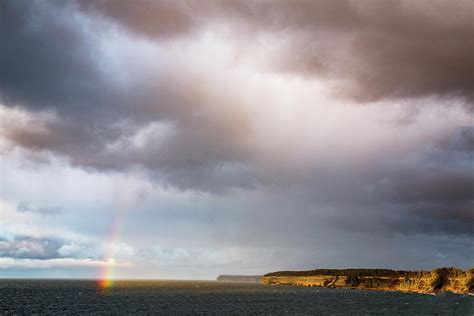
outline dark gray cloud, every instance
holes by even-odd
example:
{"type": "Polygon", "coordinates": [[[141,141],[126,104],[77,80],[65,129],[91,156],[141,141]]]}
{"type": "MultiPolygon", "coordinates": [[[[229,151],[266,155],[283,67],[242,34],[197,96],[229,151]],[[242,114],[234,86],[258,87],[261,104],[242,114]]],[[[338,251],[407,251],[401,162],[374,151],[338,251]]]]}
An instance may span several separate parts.
{"type": "Polygon", "coordinates": [[[6,257],[22,259],[46,259],[57,258],[59,257],[58,250],[62,245],[61,241],[53,239],[43,238],[37,238],[21,236],[16,236],[12,239],[7,239],[0,236],[0,257],[6,257]]]}
{"type": "MultiPolygon", "coordinates": [[[[474,127],[462,127],[445,137],[424,145],[401,160],[397,158],[384,160],[372,165],[370,170],[362,170],[354,166],[333,169],[327,165],[321,170],[308,170],[303,174],[281,170],[268,170],[262,180],[268,189],[269,201],[258,206],[242,206],[251,212],[243,218],[250,218],[253,224],[249,224],[255,231],[260,226],[268,228],[261,234],[268,234],[270,229],[276,235],[288,232],[280,244],[291,243],[292,238],[310,240],[322,238],[319,232],[322,228],[315,223],[328,223],[340,231],[355,233],[364,232],[386,237],[398,234],[413,236],[418,234],[435,235],[464,236],[473,237],[474,173],[472,166],[472,142],[474,138],[474,127]],[[298,236],[289,237],[297,229],[298,236]],[[255,208],[259,210],[257,215],[253,212],[255,208]]],[[[265,170],[265,166],[260,166],[259,171],[265,170]]]]}
{"type": "Polygon", "coordinates": [[[315,75],[328,75],[336,79],[345,80],[338,93],[345,95],[360,101],[369,101],[386,98],[400,98],[436,94],[458,94],[472,99],[473,93],[474,45],[470,39],[474,37],[474,25],[472,21],[473,1],[466,0],[448,4],[444,1],[386,1],[378,3],[362,3],[355,1],[271,1],[241,2],[229,8],[224,4],[220,11],[225,16],[231,15],[244,25],[250,24],[250,29],[262,32],[275,32],[285,41],[293,43],[283,51],[278,63],[293,67],[292,71],[306,76],[310,71],[315,75]]]}
{"type": "Polygon", "coordinates": [[[100,70],[99,63],[96,59],[98,53],[92,34],[83,31],[84,24],[88,23],[75,13],[72,7],[56,6],[51,2],[37,1],[32,2],[24,1],[6,1],[1,3],[1,44],[0,63],[2,70],[0,77],[1,101],[7,105],[14,105],[26,107],[30,110],[38,110],[53,109],[65,116],[78,118],[85,117],[92,119],[91,110],[95,114],[103,110],[111,112],[108,107],[112,102],[118,107],[115,96],[114,86],[108,85],[108,80],[100,70]]]}
{"type": "Polygon", "coordinates": [[[168,0],[160,1],[144,0],[139,3],[134,5],[126,0],[110,1],[107,0],[103,1],[78,1],[79,7],[89,13],[96,14],[111,18],[122,24],[139,35],[143,35],[155,37],[169,38],[192,32],[198,25],[197,21],[198,17],[193,15],[196,13],[185,1],[174,1],[168,0]]]}
{"type": "MultiPolygon", "coordinates": [[[[388,1],[367,4],[353,1],[93,1],[60,2],[50,1],[7,1],[0,2],[0,100],[7,110],[20,109],[27,119],[2,122],[1,136],[12,144],[36,153],[65,157],[74,166],[102,172],[140,169],[151,179],[165,186],[205,193],[233,204],[228,207],[218,203],[206,205],[212,212],[198,215],[193,211],[168,215],[189,219],[181,228],[183,234],[194,229],[225,245],[232,244],[295,247],[302,243],[309,248],[326,236],[343,232],[347,238],[361,233],[365,236],[350,246],[369,242],[371,233],[386,241],[401,235],[405,238],[421,238],[417,235],[472,240],[474,174],[472,164],[474,133],[472,127],[450,128],[396,157],[385,156],[372,164],[353,160],[349,151],[336,152],[334,162],[315,149],[304,162],[266,151],[252,140],[256,126],[277,116],[264,117],[256,124],[241,87],[242,79],[226,82],[227,74],[220,73],[219,81],[180,66],[184,59],[163,57],[170,50],[182,54],[176,47],[224,24],[229,40],[246,48],[234,54],[246,55],[258,51],[264,55],[265,71],[329,81],[334,94],[364,103],[384,99],[396,102],[416,97],[443,96],[443,102],[425,105],[431,109],[454,106],[458,99],[471,108],[474,90],[472,1],[428,2],[388,1]],[[156,46],[157,64],[144,65],[137,53],[131,55],[126,46],[140,45],[156,46]],[[232,200],[232,188],[249,197],[238,201],[232,200]],[[109,51],[105,46],[118,37],[121,43],[109,51]]],[[[0,240],[0,255],[18,258],[54,258],[64,243],[18,236],[15,240],[0,240]]],[[[203,58],[202,52],[186,51],[189,64],[207,63],[202,69],[212,68],[215,56],[212,46],[203,58]]],[[[349,131],[342,136],[327,135],[331,144],[316,148],[329,151],[352,137],[349,131]]],[[[440,251],[464,258],[468,243],[463,241],[459,251],[445,240],[440,251]]],[[[17,208],[20,213],[55,213],[49,208],[36,208],[24,203],[17,208]]],[[[416,117],[425,113],[406,109],[409,119],[400,129],[416,125],[416,117]]],[[[312,140],[296,134],[285,144],[291,152],[292,142],[312,145],[312,140]]],[[[172,235],[179,219],[172,218],[159,228],[172,235]]],[[[269,132],[265,140],[269,143],[286,143],[269,132]]],[[[159,220],[141,224],[154,232],[159,220]]],[[[401,250],[407,240],[393,242],[401,250]]],[[[269,100],[251,100],[254,106],[269,100]]],[[[166,216],[159,210],[153,210],[156,216],[166,216]]],[[[342,246],[336,237],[333,247],[342,246]]],[[[379,151],[393,149],[379,145],[379,151]]],[[[67,252],[75,250],[73,246],[62,249],[67,252]]]]}
{"type": "MultiPolygon", "coordinates": [[[[250,155],[239,138],[247,132],[244,114],[236,110],[225,110],[213,116],[204,116],[200,113],[209,101],[205,85],[198,85],[194,78],[169,78],[168,82],[149,82],[149,77],[160,79],[148,73],[134,75],[134,69],[125,70],[131,77],[129,85],[123,86],[110,79],[115,74],[106,72],[106,62],[102,60],[98,34],[112,26],[98,20],[96,15],[89,16],[82,14],[74,3],[59,5],[55,2],[35,1],[7,1],[2,3],[2,47],[0,55],[0,64],[3,70],[0,76],[0,97],[5,106],[25,108],[29,111],[52,111],[60,118],[28,123],[39,128],[12,126],[7,129],[5,136],[18,145],[38,151],[56,152],[70,158],[73,165],[102,170],[123,170],[133,165],[161,173],[174,184],[184,189],[195,187],[217,189],[229,186],[248,186],[250,181],[234,180],[223,171],[223,166],[240,164],[250,155]],[[175,127],[175,133],[161,146],[154,145],[154,139],[147,140],[147,147],[139,152],[131,148],[124,148],[121,153],[110,153],[106,146],[132,135],[148,123],[168,123],[175,127]]],[[[122,16],[119,12],[126,13],[125,3],[98,3],[97,11],[104,10],[108,14],[122,16]]],[[[152,8],[165,6],[171,10],[172,4],[150,2],[152,8]]],[[[86,11],[95,10],[86,5],[86,11]]],[[[162,76],[174,76],[165,72],[162,76]]]]}
{"type": "Polygon", "coordinates": [[[351,215],[347,217],[341,214],[333,218],[340,225],[346,229],[371,228],[387,234],[395,233],[414,234],[420,233],[433,234],[473,235],[472,223],[474,219],[473,205],[474,201],[474,171],[472,167],[472,142],[474,138],[474,127],[465,127],[457,130],[446,138],[431,144],[427,144],[411,157],[403,161],[393,161],[374,168],[373,173],[366,178],[357,177],[357,182],[349,181],[349,185],[337,190],[329,190],[338,194],[328,193],[330,203],[338,210],[351,215]],[[346,202],[343,196],[350,197],[346,202]]]}
{"type": "Polygon", "coordinates": [[[381,3],[362,3],[355,1],[301,1],[196,1],[160,2],[144,1],[137,5],[127,1],[105,1],[92,4],[84,1],[85,7],[92,7],[97,11],[120,22],[132,30],[147,36],[157,37],[187,35],[194,30],[216,22],[230,24],[237,36],[243,35],[250,37],[264,33],[276,33],[284,41],[292,43],[275,57],[274,70],[303,75],[326,75],[346,81],[337,93],[362,101],[369,101],[386,98],[398,98],[437,94],[453,94],[467,97],[472,101],[473,93],[474,45],[471,40],[474,36],[474,26],[471,20],[474,7],[472,1],[464,0],[449,4],[444,1],[385,1],[381,3]]]}
{"type": "Polygon", "coordinates": [[[3,70],[0,76],[1,99],[8,106],[19,106],[33,111],[52,110],[59,115],[60,121],[43,122],[42,130],[11,128],[6,135],[14,142],[28,148],[57,152],[71,158],[74,164],[98,169],[121,170],[132,164],[158,171],[180,188],[212,187],[211,183],[223,183],[215,187],[251,185],[254,179],[246,180],[252,159],[251,149],[242,140],[249,132],[246,114],[237,110],[213,117],[199,114],[209,101],[205,84],[192,94],[197,78],[177,79],[155,85],[147,80],[149,74],[132,76],[130,85],[122,86],[110,81],[113,72],[107,72],[97,42],[100,34],[110,29],[114,20],[139,34],[170,37],[204,27],[211,23],[230,23],[237,33],[247,31],[238,27],[239,23],[260,32],[276,32],[291,43],[275,60],[275,69],[306,75],[323,72],[327,76],[350,78],[349,93],[368,99],[398,96],[402,97],[435,93],[458,93],[469,96],[472,91],[471,48],[472,23],[466,19],[465,9],[471,7],[468,1],[446,7],[441,17],[434,8],[424,13],[423,5],[417,4],[411,11],[407,2],[389,2],[368,7],[348,1],[334,2],[319,1],[279,2],[234,2],[227,4],[216,2],[151,2],[109,1],[72,3],[7,1],[2,3],[2,47],[0,61],[3,70]],[[134,133],[149,122],[171,122],[177,133],[158,149],[151,144],[139,152],[127,152],[122,155],[110,154],[106,146],[134,133]],[[234,181],[222,172],[222,166],[238,166],[243,172],[234,181]],[[341,61],[327,53],[344,47],[351,55],[341,61]],[[114,124],[122,119],[128,122],[117,128],[114,124]],[[101,22],[100,15],[109,19],[101,22]]]}

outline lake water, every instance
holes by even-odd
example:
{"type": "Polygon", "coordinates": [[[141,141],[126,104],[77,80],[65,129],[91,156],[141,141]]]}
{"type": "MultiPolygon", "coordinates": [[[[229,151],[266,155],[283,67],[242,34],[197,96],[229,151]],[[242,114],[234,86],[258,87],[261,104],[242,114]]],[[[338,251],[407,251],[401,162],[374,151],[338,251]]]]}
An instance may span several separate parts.
{"type": "Polygon", "coordinates": [[[253,315],[278,315],[282,314],[297,315],[317,314],[324,315],[474,315],[474,297],[465,295],[443,294],[437,296],[392,292],[351,290],[352,289],[329,289],[312,287],[272,286],[268,285],[198,281],[116,281],[111,288],[105,291],[99,287],[95,281],[75,280],[0,280],[0,314],[104,314],[131,314],[135,315],[156,314],[168,315],[175,314],[253,315]]]}

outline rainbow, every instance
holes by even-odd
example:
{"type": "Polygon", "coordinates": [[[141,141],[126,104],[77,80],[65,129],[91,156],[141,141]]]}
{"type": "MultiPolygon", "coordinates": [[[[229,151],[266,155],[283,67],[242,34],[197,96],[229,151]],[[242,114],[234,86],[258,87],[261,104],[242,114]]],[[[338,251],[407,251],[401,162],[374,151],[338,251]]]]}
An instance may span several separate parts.
{"type": "Polygon", "coordinates": [[[101,293],[105,294],[109,293],[113,286],[114,282],[114,269],[116,265],[116,262],[114,258],[116,249],[116,245],[118,241],[119,230],[121,226],[122,221],[124,212],[123,213],[123,208],[119,208],[109,228],[106,240],[106,245],[109,245],[107,250],[105,253],[105,259],[104,263],[100,268],[99,277],[97,281],[97,285],[101,293]]]}
{"type": "Polygon", "coordinates": [[[110,291],[113,285],[113,270],[115,262],[113,258],[109,258],[101,267],[101,271],[99,279],[97,280],[97,284],[99,289],[101,293],[106,294],[110,291]]]}

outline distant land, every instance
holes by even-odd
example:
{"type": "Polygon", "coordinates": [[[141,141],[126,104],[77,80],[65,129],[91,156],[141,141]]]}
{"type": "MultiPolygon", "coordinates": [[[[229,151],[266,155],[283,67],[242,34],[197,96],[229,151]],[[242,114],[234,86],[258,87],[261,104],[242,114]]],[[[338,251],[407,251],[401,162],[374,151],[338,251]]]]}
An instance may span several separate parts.
{"type": "Polygon", "coordinates": [[[224,282],[236,282],[255,283],[260,283],[261,281],[262,276],[260,275],[221,275],[217,277],[217,281],[224,282]]]}
{"type": "Polygon", "coordinates": [[[472,294],[474,291],[474,267],[466,271],[455,268],[440,268],[429,271],[411,271],[380,269],[320,269],[305,271],[281,271],[269,273],[264,275],[261,280],[262,284],[280,285],[313,286],[331,288],[349,288],[373,290],[398,291],[408,292],[427,293],[450,292],[461,294],[472,294]]]}

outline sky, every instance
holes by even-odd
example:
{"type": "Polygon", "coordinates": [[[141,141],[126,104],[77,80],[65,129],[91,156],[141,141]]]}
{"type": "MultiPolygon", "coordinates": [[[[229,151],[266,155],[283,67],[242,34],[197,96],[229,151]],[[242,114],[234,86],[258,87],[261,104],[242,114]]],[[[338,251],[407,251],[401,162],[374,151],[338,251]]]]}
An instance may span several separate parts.
{"type": "Polygon", "coordinates": [[[469,0],[447,1],[405,1],[241,0],[219,1],[113,0],[77,1],[6,0],[0,2],[0,277],[96,278],[105,275],[111,278],[213,279],[220,274],[261,274],[273,271],[324,268],[381,268],[430,270],[440,266],[472,267],[474,262],[474,178],[473,157],[474,135],[474,2],[469,0]]]}

